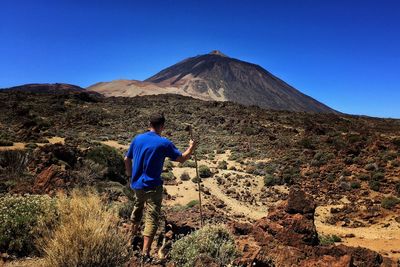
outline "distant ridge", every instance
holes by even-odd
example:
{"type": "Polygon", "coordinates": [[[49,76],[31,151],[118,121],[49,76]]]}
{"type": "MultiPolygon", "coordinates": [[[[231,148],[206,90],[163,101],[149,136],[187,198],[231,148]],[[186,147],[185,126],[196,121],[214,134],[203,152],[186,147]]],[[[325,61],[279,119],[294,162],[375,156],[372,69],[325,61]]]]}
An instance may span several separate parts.
{"type": "Polygon", "coordinates": [[[48,83],[38,84],[40,83],[37,83],[33,84],[26,84],[18,86],[3,89],[6,91],[12,91],[27,92],[34,93],[55,94],[62,94],[68,92],[80,92],[85,91],[85,89],[78,86],[69,84],[61,83],[54,83],[52,84],[48,83]]]}

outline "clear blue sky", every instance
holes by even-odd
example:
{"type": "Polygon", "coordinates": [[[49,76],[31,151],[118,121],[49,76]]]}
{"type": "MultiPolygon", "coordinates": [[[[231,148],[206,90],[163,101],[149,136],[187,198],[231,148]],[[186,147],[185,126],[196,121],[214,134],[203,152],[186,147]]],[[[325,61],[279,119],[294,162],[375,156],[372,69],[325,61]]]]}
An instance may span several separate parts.
{"type": "Polygon", "coordinates": [[[107,1],[81,0],[0,0],[0,88],[28,83],[63,82],[85,87],[97,82],[123,78],[141,80],[182,59],[217,49],[232,57],[258,64],[303,92],[344,113],[400,118],[400,0],[323,0],[229,1],[207,0],[191,1],[111,0],[107,1]]]}

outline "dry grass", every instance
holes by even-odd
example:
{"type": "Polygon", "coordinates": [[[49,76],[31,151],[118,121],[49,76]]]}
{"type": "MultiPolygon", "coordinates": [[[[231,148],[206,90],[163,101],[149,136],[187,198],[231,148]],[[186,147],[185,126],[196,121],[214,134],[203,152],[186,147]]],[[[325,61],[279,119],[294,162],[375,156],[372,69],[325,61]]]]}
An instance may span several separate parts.
{"type": "Polygon", "coordinates": [[[114,212],[106,209],[99,196],[92,192],[76,191],[72,193],[70,198],[63,196],[59,196],[58,206],[60,221],[59,225],[50,237],[45,240],[43,249],[45,254],[44,266],[121,266],[129,259],[128,240],[128,236],[121,231],[118,227],[118,220],[114,212]]]}

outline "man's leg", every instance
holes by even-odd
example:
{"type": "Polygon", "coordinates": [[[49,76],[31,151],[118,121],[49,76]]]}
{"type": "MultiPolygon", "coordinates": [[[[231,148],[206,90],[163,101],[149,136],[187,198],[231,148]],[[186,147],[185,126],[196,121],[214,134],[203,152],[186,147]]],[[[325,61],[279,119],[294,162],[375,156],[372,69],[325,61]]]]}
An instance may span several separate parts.
{"type": "Polygon", "coordinates": [[[153,241],[158,226],[161,209],[162,198],[163,190],[163,186],[158,186],[155,191],[149,191],[145,194],[148,194],[146,206],[145,228],[143,234],[144,238],[143,253],[145,256],[150,254],[151,245],[153,241]]]}
{"type": "Polygon", "coordinates": [[[132,238],[137,235],[137,234],[140,224],[143,214],[144,205],[146,198],[145,200],[145,195],[143,190],[134,190],[135,198],[134,203],[134,207],[132,211],[131,218],[132,225],[131,232],[132,238]]]}

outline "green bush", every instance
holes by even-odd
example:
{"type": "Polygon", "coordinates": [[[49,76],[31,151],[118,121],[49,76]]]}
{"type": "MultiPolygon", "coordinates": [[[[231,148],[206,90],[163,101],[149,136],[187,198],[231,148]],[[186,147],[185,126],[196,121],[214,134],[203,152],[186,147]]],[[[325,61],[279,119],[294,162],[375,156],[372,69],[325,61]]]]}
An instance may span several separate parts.
{"type": "Polygon", "coordinates": [[[400,203],[400,199],[399,199],[395,197],[392,196],[384,198],[381,202],[381,206],[386,209],[390,209],[394,207],[395,206],[400,203]]]}
{"type": "Polygon", "coordinates": [[[366,164],[364,168],[366,170],[371,171],[376,170],[376,164],[375,164],[369,163],[371,164],[366,164]]]}
{"type": "Polygon", "coordinates": [[[400,182],[397,182],[395,186],[396,193],[399,195],[400,195],[400,182]]]}
{"type": "Polygon", "coordinates": [[[335,235],[319,235],[319,240],[321,245],[327,245],[334,244],[336,242],[341,242],[341,238],[339,236],[335,235]]]}
{"type": "Polygon", "coordinates": [[[15,177],[23,175],[26,172],[28,163],[30,158],[30,154],[23,150],[6,150],[4,151],[0,151],[0,173],[4,173],[5,174],[9,177],[15,177]]]}
{"type": "Polygon", "coordinates": [[[311,165],[314,166],[321,166],[327,163],[327,162],[335,157],[333,153],[328,153],[320,151],[315,154],[313,160],[311,161],[311,165]]]}
{"type": "Polygon", "coordinates": [[[192,160],[189,160],[185,161],[182,165],[181,163],[181,167],[186,167],[195,168],[196,166],[194,161],[192,160]]]}
{"type": "Polygon", "coordinates": [[[201,181],[201,179],[196,177],[195,177],[190,180],[194,183],[202,182],[201,181]]]}
{"type": "Polygon", "coordinates": [[[95,148],[90,149],[85,158],[92,160],[92,161],[105,167],[107,167],[107,171],[105,177],[113,181],[120,181],[124,176],[125,170],[123,157],[119,151],[109,146],[100,144],[94,147],[95,148]]]}
{"type": "Polygon", "coordinates": [[[207,256],[216,260],[220,266],[226,266],[233,261],[237,254],[234,240],[230,233],[227,231],[225,226],[221,225],[207,225],[200,229],[180,239],[173,244],[170,255],[171,255],[171,259],[177,266],[188,267],[194,266],[194,263],[199,256],[207,256]]]}
{"type": "Polygon", "coordinates": [[[392,139],[392,142],[395,146],[400,147],[400,137],[395,137],[397,138],[392,139]]]}
{"type": "Polygon", "coordinates": [[[218,164],[217,168],[220,169],[226,170],[228,165],[226,161],[224,159],[222,162],[221,160],[218,164]]]}
{"type": "Polygon", "coordinates": [[[372,180],[379,181],[383,180],[385,177],[385,175],[384,174],[380,172],[377,172],[372,175],[372,180]]]}
{"type": "Polygon", "coordinates": [[[172,162],[170,160],[167,159],[164,161],[163,170],[169,171],[172,170],[173,166],[172,162]]]}
{"type": "Polygon", "coordinates": [[[0,198],[0,251],[19,256],[25,256],[39,253],[39,249],[36,244],[35,240],[42,237],[45,234],[47,234],[46,230],[52,228],[56,222],[56,208],[55,201],[46,195],[29,195],[19,196],[5,195],[0,198]]]}
{"type": "Polygon", "coordinates": [[[351,188],[356,189],[360,188],[361,186],[361,184],[360,183],[356,181],[357,182],[351,182],[351,188]]]}
{"type": "Polygon", "coordinates": [[[302,139],[297,143],[302,147],[308,149],[315,149],[315,145],[313,143],[312,139],[306,137],[302,139]]]}
{"type": "Polygon", "coordinates": [[[0,140],[0,146],[13,146],[13,142],[7,140],[1,139],[0,140]]]}
{"type": "Polygon", "coordinates": [[[380,182],[375,180],[373,180],[369,182],[369,185],[370,189],[371,189],[378,192],[380,190],[380,186],[381,186],[380,182]]]}
{"type": "Polygon", "coordinates": [[[118,213],[119,217],[125,219],[129,219],[132,213],[134,206],[134,202],[130,200],[129,200],[126,202],[121,204],[119,208],[118,213]]]}
{"type": "Polygon", "coordinates": [[[197,200],[193,200],[189,202],[186,204],[186,207],[190,208],[195,206],[199,204],[199,201],[197,200]]]}
{"type": "Polygon", "coordinates": [[[369,180],[370,176],[367,174],[359,174],[357,177],[358,179],[364,181],[369,180]]]}
{"type": "Polygon", "coordinates": [[[190,176],[188,172],[184,171],[181,175],[180,179],[183,181],[187,181],[190,180],[190,176]]]}
{"type": "Polygon", "coordinates": [[[278,178],[277,180],[272,174],[266,174],[264,178],[264,185],[267,186],[272,186],[278,184],[279,184],[278,178]]]}
{"type": "Polygon", "coordinates": [[[200,165],[199,168],[199,176],[202,178],[206,178],[211,177],[211,172],[208,166],[204,165],[200,165]]]}
{"type": "Polygon", "coordinates": [[[170,171],[168,172],[164,172],[161,174],[161,178],[165,181],[172,181],[176,179],[176,178],[172,172],[170,171]]]}

